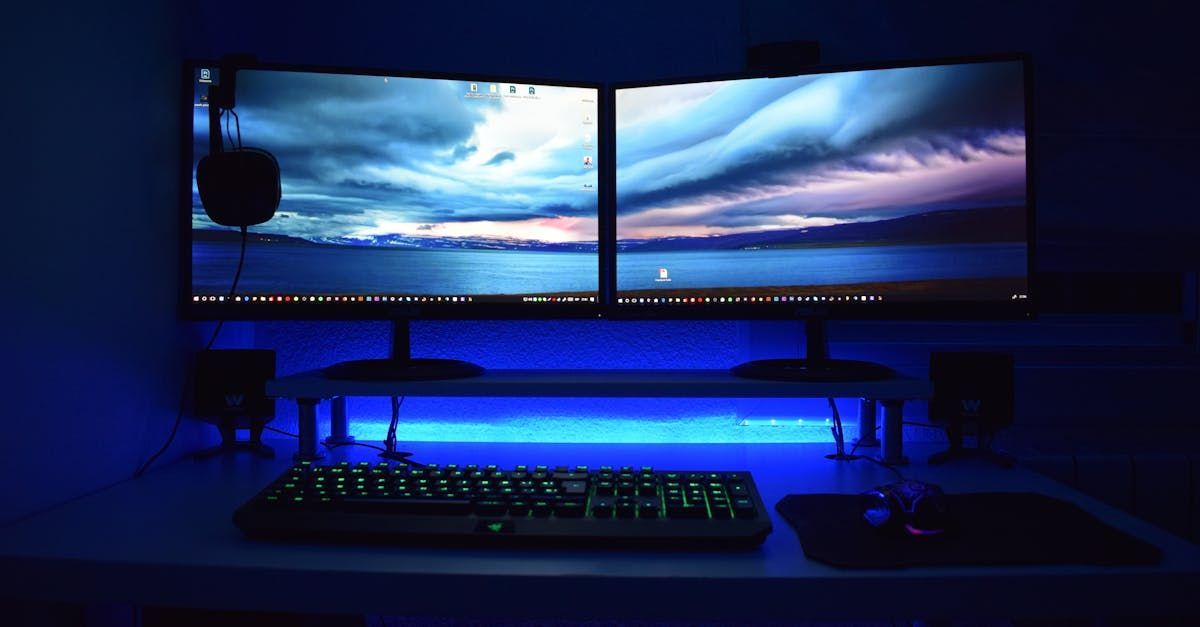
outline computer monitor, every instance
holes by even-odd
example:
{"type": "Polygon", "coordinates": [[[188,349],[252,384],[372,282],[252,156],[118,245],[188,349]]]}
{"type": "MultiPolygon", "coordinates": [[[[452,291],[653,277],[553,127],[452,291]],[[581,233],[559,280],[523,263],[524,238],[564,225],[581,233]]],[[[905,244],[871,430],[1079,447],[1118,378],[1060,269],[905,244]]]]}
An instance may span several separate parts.
{"type": "MultiPolygon", "coordinates": [[[[1015,55],[977,59],[818,70],[801,75],[711,78],[617,86],[614,97],[616,281],[613,312],[625,317],[774,318],[1010,317],[1029,314],[1033,195],[1029,183],[1028,59],[1015,55]]],[[[778,378],[839,377],[833,371],[813,372],[812,364],[797,360],[778,378]]]]}
{"type": "Polygon", "coordinates": [[[599,172],[604,162],[599,140],[599,85],[468,75],[436,75],[250,64],[236,67],[235,112],[219,118],[226,151],[241,145],[269,150],[279,162],[282,196],[273,219],[249,228],[243,267],[235,290],[230,290],[239,263],[240,230],[215,224],[206,213],[196,183],[196,165],[210,150],[209,90],[235,68],[218,63],[192,62],[187,69],[189,110],[183,305],[188,316],[203,319],[317,319],[542,318],[595,316],[600,306],[599,172]]]}

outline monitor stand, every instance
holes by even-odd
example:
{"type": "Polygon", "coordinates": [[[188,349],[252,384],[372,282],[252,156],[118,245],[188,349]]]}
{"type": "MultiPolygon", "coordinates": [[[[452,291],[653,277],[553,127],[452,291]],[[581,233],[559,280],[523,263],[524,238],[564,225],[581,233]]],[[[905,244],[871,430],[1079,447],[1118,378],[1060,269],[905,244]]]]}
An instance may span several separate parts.
{"type": "Polygon", "coordinates": [[[805,323],[806,356],[802,358],[753,360],[731,368],[731,374],[742,378],[789,381],[828,382],[878,380],[892,377],[896,373],[886,366],[872,362],[834,359],[830,358],[825,322],[824,318],[806,318],[805,323]]]}
{"type": "Polygon", "coordinates": [[[481,366],[461,360],[445,359],[413,358],[411,354],[410,328],[408,320],[393,321],[391,337],[391,357],[384,359],[373,359],[346,361],[323,368],[323,375],[331,379],[352,380],[400,381],[407,380],[433,380],[467,378],[481,375],[484,370],[481,366]]]}

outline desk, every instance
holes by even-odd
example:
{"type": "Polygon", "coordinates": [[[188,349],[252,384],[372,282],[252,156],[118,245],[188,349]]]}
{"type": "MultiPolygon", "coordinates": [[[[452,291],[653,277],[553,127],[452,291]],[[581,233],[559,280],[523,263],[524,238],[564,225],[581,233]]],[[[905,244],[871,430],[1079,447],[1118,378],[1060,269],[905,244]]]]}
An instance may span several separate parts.
{"type": "MultiPolygon", "coordinates": [[[[775,530],[759,550],[735,553],[687,553],[581,550],[502,550],[350,545],[297,545],[249,542],[229,522],[232,511],[291,463],[283,441],[276,461],[241,456],[179,462],[0,529],[0,594],[14,598],[249,610],[510,618],[737,620],[838,619],[1124,615],[1197,615],[1193,595],[1200,587],[1200,548],[1025,469],[1004,470],[969,461],[937,468],[916,464],[905,469],[910,476],[942,484],[948,490],[1032,490],[1074,501],[1109,523],[1159,546],[1166,557],[1158,567],[1104,568],[1078,566],[921,568],[890,571],[844,571],[806,560],[791,529],[772,511],[775,530]],[[587,596],[621,602],[587,602],[587,596]]],[[[832,444],[645,445],[481,444],[420,443],[413,448],[419,461],[450,463],[636,465],[752,470],[766,504],[794,492],[856,492],[891,479],[887,470],[865,461],[835,462],[820,457],[832,444]]],[[[368,448],[345,447],[330,454],[331,459],[373,459],[368,448]]]]}

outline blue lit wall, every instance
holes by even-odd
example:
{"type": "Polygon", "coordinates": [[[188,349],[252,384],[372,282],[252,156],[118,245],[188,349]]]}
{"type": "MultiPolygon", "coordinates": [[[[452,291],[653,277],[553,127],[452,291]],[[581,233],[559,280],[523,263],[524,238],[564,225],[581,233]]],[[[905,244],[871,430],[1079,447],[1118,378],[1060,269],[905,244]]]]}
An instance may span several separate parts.
{"type": "MultiPolygon", "coordinates": [[[[174,310],[177,263],[177,200],[178,112],[162,104],[176,101],[179,83],[178,15],[172,3],[79,4],[76,8],[47,3],[13,3],[5,6],[0,73],[5,85],[0,104],[5,146],[1,173],[5,225],[4,262],[3,399],[0,426],[6,434],[0,466],[0,522],[129,477],[145,454],[166,437],[178,406],[184,350],[196,330],[178,323],[174,310]]],[[[208,430],[186,425],[178,451],[200,444],[208,430]]]]}

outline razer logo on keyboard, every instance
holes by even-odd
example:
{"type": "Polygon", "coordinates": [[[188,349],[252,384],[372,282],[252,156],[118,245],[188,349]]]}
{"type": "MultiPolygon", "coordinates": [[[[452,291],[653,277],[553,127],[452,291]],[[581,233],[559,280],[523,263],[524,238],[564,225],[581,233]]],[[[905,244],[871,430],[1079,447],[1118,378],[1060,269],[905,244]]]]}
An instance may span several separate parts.
{"type": "Polygon", "coordinates": [[[480,520],[475,529],[475,533],[498,534],[504,534],[513,533],[514,530],[513,521],[501,520],[494,520],[490,521],[484,520],[480,520]]]}

